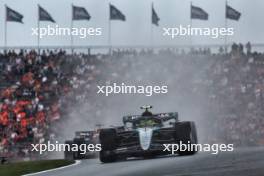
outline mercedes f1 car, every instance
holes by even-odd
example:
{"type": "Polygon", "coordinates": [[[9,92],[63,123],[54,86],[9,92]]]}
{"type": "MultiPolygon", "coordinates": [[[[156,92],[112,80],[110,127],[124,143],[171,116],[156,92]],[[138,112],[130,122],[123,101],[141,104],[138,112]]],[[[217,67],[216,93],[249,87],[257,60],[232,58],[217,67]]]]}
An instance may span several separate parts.
{"type": "MultiPolygon", "coordinates": [[[[80,146],[81,144],[85,144],[87,145],[92,144],[96,145],[95,144],[99,143],[98,132],[96,131],[77,131],[76,133],[75,131],[75,136],[73,140],[69,140],[65,141],[65,144],[70,144],[68,145],[73,146],[73,144],[80,146]]],[[[96,153],[98,152],[94,152],[88,151],[84,153],[86,154],[82,154],[82,151],[78,150],[79,151],[71,151],[65,150],[64,153],[64,158],[68,160],[81,159],[85,159],[94,158],[99,155],[96,153]]]]}
{"type": "MultiPolygon", "coordinates": [[[[124,116],[123,119],[124,126],[112,128],[101,129],[99,134],[99,138],[101,145],[102,149],[99,156],[101,162],[105,163],[118,161],[116,160],[121,159],[125,159],[129,157],[143,157],[145,158],[154,157],[158,155],[167,155],[172,153],[168,151],[164,151],[164,144],[197,144],[197,135],[196,130],[195,123],[191,121],[179,121],[177,112],[167,113],[152,114],[149,110],[153,106],[144,106],[140,108],[146,110],[140,115],[134,115],[124,116]]],[[[180,155],[193,155],[198,151],[192,150],[187,151],[175,151],[180,155]]]]}

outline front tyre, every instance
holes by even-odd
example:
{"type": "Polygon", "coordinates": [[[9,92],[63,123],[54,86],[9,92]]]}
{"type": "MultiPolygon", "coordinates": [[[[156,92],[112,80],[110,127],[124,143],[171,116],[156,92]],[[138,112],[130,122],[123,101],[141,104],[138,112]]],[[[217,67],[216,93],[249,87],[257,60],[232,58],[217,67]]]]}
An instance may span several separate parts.
{"type": "Polygon", "coordinates": [[[116,148],[116,142],[117,144],[116,137],[116,130],[114,129],[102,129],[100,132],[99,137],[102,149],[99,154],[99,158],[101,162],[106,163],[115,162],[117,159],[117,157],[114,151],[116,148]]]}
{"type": "Polygon", "coordinates": [[[195,146],[190,144],[196,144],[198,143],[196,127],[195,123],[190,121],[185,121],[187,122],[180,122],[175,124],[175,137],[176,143],[180,145],[181,144],[186,145],[191,147],[187,147],[191,150],[187,150],[189,149],[182,151],[180,150],[178,151],[179,155],[192,155],[196,153],[197,153],[197,149],[195,146]]]}
{"type": "MultiPolygon", "coordinates": [[[[70,151],[65,150],[64,153],[64,159],[69,160],[74,160],[74,153],[73,152],[69,150],[70,151]]],[[[71,146],[72,146],[73,142],[74,141],[65,141],[65,144],[71,146]]]]}
{"type": "Polygon", "coordinates": [[[99,157],[100,161],[104,163],[108,163],[115,162],[117,159],[116,155],[112,153],[110,152],[112,151],[107,151],[101,150],[103,151],[100,151],[99,157]]]}

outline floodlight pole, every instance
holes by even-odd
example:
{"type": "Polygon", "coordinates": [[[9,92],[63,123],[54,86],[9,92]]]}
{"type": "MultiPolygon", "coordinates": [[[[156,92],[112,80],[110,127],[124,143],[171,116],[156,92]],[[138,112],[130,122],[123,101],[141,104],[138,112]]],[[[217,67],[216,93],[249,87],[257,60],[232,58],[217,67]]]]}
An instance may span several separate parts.
{"type": "MultiPolygon", "coordinates": [[[[192,0],[190,3],[190,30],[192,31],[192,0]]],[[[192,51],[192,43],[193,45],[192,36],[192,32],[190,34],[190,51],[192,51]]]]}
{"type": "Polygon", "coordinates": [[[4,47],[6,51],[7,49],[7,6],[5,3],[5,13],[6,11],[5,16],[5,20],[4,33],[4,47]]]}
{"type": "Polygon", "coordinates": [[[108,31],[108,39],[109,51],[109,55],[113,54],[112,53],[112,49],[111,34],[111,26],[112,28],[111,23],[111,3],[109,3],[109,15],[108,28],[109,28],[108,31]]]}
{"type": "Polygon", "coordinates": [[[38,53],[40,56],[40,7],[38,3],[38,19],[37,26],[38,30],[37,41],[38,53]]]}
{"type": "Polygon", "coordinates": [[[70,33],[71,31],[70,35],[71,39],[70,40],[71,44],[70,42],[71,46],[71,53],[73,54],[74,53],[73,42],[73,37],[72,33],[73,27],[73,21],[74,13],[73,15],[74,11],[73,8],[73,4],[71,4],[72,10],[72,15],[71,22],[71,26],[70,33]]]}
{"type": "Polygon", "coordinates": [[[151,31],[150,36],[151,34],[150,38],[151,44],[149,45],[153,46],[153,20],[152,22],[153,18],[153,3],[152,1],[151,8],[151,31]]]}
{"type": "MultiPolygon", "coordinates": [[[[228,6],[227,0],[225,2],[225,28],[226,30],[228,26],[227,21],[227,4],[228,6]]],[[[227,35],[225,35],[224,40],[224,49],[226,55],[227,53],[227,48],[228,50],[227,45],[227,35]]]]}

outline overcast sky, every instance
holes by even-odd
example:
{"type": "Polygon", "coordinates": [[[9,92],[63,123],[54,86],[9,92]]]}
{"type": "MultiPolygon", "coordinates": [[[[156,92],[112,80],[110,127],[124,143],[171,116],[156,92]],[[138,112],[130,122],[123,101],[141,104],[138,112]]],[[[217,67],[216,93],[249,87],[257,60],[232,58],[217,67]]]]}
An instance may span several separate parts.
{"type": "MultiPolygon", "coordinates": [[[[151,2],[154,2],[154,6],[157,13],[160,18],[159,27],[153,26],[154,39],[153,43],[157,45],[164,45],[175,44],[180,45],[188,44],[189,40],[186,36],[172,40],[167,38],[162,37],[162,27],[177,27],[180,25],[188,25],[190,22],[190,0],[97,0],[5,0],[0,0],[0,24],[1,28],[0,33],[0,45],[4,46],[4,17],[5,15],[4,4],[24,15],[24,24],[8,22],[8,46],[17,46],[36,45],[38,38],[31,36],[31,28],[37,26],[37,4],[39,4],[50,13],[60,27],[70,27],[71,17],[71,4],[85,7],[91,16],[91,21],[75,21],[75,27],[99,27],[103,28],[103,36],[91,37],[84,39],[74,38],[75,45],[108,45],[108,35],[109,1],[125,14],[127,22],[117,21],[112,21],[112,43],[115,45],[146,45],[150,44],[151,14],[151,2]]],[[[229,5],[241,12],[242,16],[239,22],[228,20],[228,27],[234,27],[235,31],[235,36],[228,38],[229,42],[235,41],[244,43],[250,41],[253,43],[264,43],[264,10],[264,0],[228,0],[229,5]]],[[[209,20],[205,21],[193,20],[193,27],[224,27],[225,17],[225,0],[193,0],[193,5],[199,6],[209,13],[209,20]]],[[[41,45],[70,45],[70,37],[49,37],[41,40],[41,45]]],[[[212,39],[209,37],[193,37],[193,44],[221,44],[225,41],[222,39],[212,39]]],[[[41,22],[42,27],[55,24],[47,22],[41,22]]]]}

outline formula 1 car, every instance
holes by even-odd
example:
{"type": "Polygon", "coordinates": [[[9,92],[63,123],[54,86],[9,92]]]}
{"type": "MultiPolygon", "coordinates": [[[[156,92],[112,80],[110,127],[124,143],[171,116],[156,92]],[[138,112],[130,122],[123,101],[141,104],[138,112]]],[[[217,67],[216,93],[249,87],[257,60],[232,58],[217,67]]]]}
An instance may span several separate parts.
{"type": "MultiPolygon", "coordinates": [[[[100,152],[99,157],[101,162],[105,163],[114,162],[120,159],[125,159],[129,157],[142,157],[146,158],[153,157],[160,155],[164,155],[173,154],[169,151],[164,151],[164,144],[197,144],[197,136],[195,123],[191,121],[179,121],[177,112],[167,113],[152,114],[149,110],[153,106],[144,106],[140,108],[146,110],[140,115],[134,115],[124,116],[123,119],[124,126],[112,128],[102,129],[100,131],[99,138],[101,145],[102,150],[100,152]]],[[[192,155],[196,153],[196,149],[192,148],[192,150],[180,151],[181,150],[175,151],[180,155],[192,155]]]]}
{"type": "MultiPolygon", "coordinates": [[[[85,144],[87,145],[92,144],[96,145],[95,144],[99,143],[98,132],[96,131],[77,131],[76,133],[75,131],[75,136],[73,140],[69,140],[65,141],[65,144],[70,144],[68,145],[73,146],[73,144],[77,144],[79,147],[81,144],[85,144]]],[[[97,157],[98,153],[94,152],[88,151],[84,154],[82,154],[82,152],[78,150],[79,151],[71,151],[65,150],[64,153],[64,158],[68,160],[83,159],[88,159],[97,157]]]]}

